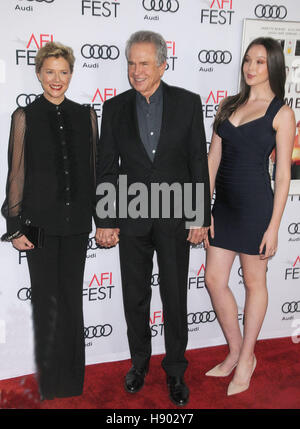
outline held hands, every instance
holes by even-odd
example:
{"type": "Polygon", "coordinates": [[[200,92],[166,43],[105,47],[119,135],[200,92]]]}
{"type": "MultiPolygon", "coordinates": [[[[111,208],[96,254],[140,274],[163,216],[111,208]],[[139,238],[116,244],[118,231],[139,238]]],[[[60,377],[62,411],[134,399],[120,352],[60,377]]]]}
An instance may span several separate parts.
{"type": "Polygon", "coordinates": [[[198,228],[190,228],[188,238],[187,236],[187,240],[191,242],[193,244],[198,244],[204,241],[204,244],[207,239],[208,229],[210,228],[206,227],[202,227],[198,228]]]}
{"type": "Polygon", "coordinates": [[[117,228],[97,228],[95,237],[96,243],[103,247],[109,248],[112,247],[116,246],[116,245],[119,241],[119,231],[121,231],[117,228]]]}
{"type": "MultiPolygon", "coordinates": [[[[119,241],[119,228],[97,228],[95,238],[97,243],[101,246],[109,248],[115,246],[119,241]]],[[[194,244],[200,244],[203,240],[207,239],[208,228],[204,227],[198,228],[190,229],[189,234],[187,240],[194,244]]]]}
{"type": "Polygon", "coordinates": [[[20,251],[25,251],[34,249],[34,245],[29,241],[25,235],[23,235],[19,237],[12,240],[12,243],[13,247],[20,251]]]}
{"type": "Polygon", "coordinates": [[[277,250],[278,240],[278,231],[279,230],[275,229],[268,228],[264,234],[262,241],[259,248],[260,259],[266,259],[270,257],[274,256],[277,250]]]}

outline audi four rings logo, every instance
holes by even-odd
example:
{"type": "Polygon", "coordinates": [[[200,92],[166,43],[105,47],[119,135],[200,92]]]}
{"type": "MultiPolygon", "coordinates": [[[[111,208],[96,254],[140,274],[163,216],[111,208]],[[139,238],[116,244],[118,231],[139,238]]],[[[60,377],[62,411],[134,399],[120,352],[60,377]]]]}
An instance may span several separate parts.
{"type": "Polygon", "coordinates": [[[87,250],[94,250],[99,249],[99,247],[95,240],[94,236],[93,238],[89,238],[87,248],[87,250]]]}
{"type": "Polygon", "coordinates": [[[18,291],[17,296],[19,300],[24,301],[31,300],[31,288],[24,288],[26,287],[22,288],[18,291]]]}
{"type": "Polygon", "coordinates": [[[19,107],[24,107],[32,103],[38,96],[39,95],[33,94],[21,94],[17,97],[16,102],[19,107]]]}
{"type": "Polygon", "coordinates": [[[282,308],[282,312],[285,313],[291,313],[300,312],[300,301],[296,302],[287,302],[283,304],[282,308]]]}
{"type": "Polygon", "coordinates": [[[213,311],[203,311],[205,312],[189,313],[187,317],[188,319],[188,325],[195,324],[210,322],[211,322],[215,321],[217,317],[215,312],[213,311]]]}
{"type": "Polygon", "coordinates": [[[160,12],[158,11],[165,12],[170,12],[174,13],[178,11],[179,7],[179,4],[178,0],[143,0],[143,6],[147,11],[151,11],[160,12]]]}
{"type": "Polygon", "coordinates": [[[26,0],[28,1],[32,1],[41,2],[50,3],[54,2],[54,0],[26,0]]]}
{"type": "Polygon", "coordinates": [[[112,332],[113,329],[111,325],[109,324],[104,324],[106,325],[101,325],[85,327],[84,330],[84,338],[90,339],[95,338],[105,337],[109,336],[112,332]]]}
{"type": "Polygon", "coordinates": [[[293,235],[296,234],[300,234],[300,223],[291,223],[288,228],[288,232],[293,235]]]}
{"type": "Polygon", "coordinates": [[[284,19],[287,15],[287,9],[285,6],[279,5],[281,6],[273,5],[264,5],[260,4],[256,6],[255,11],[254,10],[255,14],[258,18],[271,18],[276,19],[276,18],[280,19],[284,19]]]}
{"type": "Polygon", "coordinates": [[[151,286],[158,286],[159,284],[159,275],[157,274],[153,274],[151,278],[151,286]]]}
{"type": "Polygon", "coordinates": [[[81,49],[81,53],[84,58],[90,59],[90,58],[107,60],[108,59],[115,60],[119,57],[120,53],[120,52],[117,46],[113,45],[110,46],[106,45],[96,45],[84,44],[81,49]]]}
{"type": "Polygon", "coordinates": [[[231,62],[232,58],[232,54],[228,51],[224,51],[216,50],[218,51],[210,50],[201,50],[198,55],[198,58],[201,63],[205,63],[214,64],[214,63],[219,64],[227,64],[231,62]]]}

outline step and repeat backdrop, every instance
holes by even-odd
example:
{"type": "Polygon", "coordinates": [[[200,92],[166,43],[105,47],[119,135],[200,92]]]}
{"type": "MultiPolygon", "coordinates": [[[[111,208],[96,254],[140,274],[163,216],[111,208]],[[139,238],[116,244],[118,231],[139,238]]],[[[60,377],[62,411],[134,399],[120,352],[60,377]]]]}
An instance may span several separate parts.
{"type": "MultiPolygon", "coordinates": [[[[160,32],[168,43],[168,65],[163,79],[169,84],[184,87],[201,95],[208,147],[212,132],[212,123],[219,103],[225,96],[237,93],[241,53],[243,48],[245,20],[255,20],[261,22],[251,37],[257,37],[267,29],[293,51],[295,61],[290,64],[288,73],[296,73],[300,49],[297,30],[300,19],[298,0],[280,0],[273,6],[254,0],[121,0],[100,1],[91,0],[0,0],[0,35],[1,39],[0,62],[0,199],[3,202],[7,170],[7,148],[11,113],[19,106],[25,106],[32,102],[42,91],[34,71],[35,54],[49,40],[59,41],[74,48],[76,59],[74,73],[67,96],[78,102],[94,106],[101,125],[102,105],[106,100],[128,89],[127,66],[124,51],[126,41],[134,31],[145,29],[160,32]]],[[[98,249],[92,233],[88,244],[83,289],[86,354],[86,363],[90,364],[127,359],[129,354],[123,309],[118,249],[98,249]]],[[[25,252],[16,252],[8,242],[0,245],[0,380],[35,372],[33,346],[30,282],[25,252]]],[[[278,253],[269,263],[268,272],[269,305],[260,338],[270,338],[288,336],[295,342],[300,342],[300,193],[297,184],[289,196],[280,231],[278,253]]],[[[225,344],[225,340],[216,318],[204,283],[205,263],[205,249],[200,245],[191,248],[188,284],[188,303],[189,349],[225,344]]],[[[159,291],[159,275],[154,257],[150,323],[152,335],[153,354],[164,353],[164,320],[159,291]]],[[[243,329],[244,293],[243,273],[237,256],[232,271],[229,283],[238,303],[240,325],[243,329]]],[[[300,82],[289,75],[289,103],[295,110],[297,121],[300,121],[300,82]]],[[[5,232],[5,223],[2,217],[0,223],[1,234],[5,232]]]]}

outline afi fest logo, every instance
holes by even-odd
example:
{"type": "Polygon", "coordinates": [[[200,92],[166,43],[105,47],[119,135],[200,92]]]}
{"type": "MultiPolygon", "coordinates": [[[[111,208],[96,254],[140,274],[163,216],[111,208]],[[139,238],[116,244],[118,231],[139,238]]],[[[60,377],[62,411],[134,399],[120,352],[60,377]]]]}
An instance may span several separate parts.
{"type": "Polygon", "coordinates": [[[32,33],[26,45],[26,49],[16,49],[16,65],[20,65],[25,63],[25,64],[33,66],[35,65],[35,58],[37,51],[41,48],[48,42],[53,42],[54,38],[53,39],[53,34],[36,34],[32,33]]]}
{"type": "Polygon", "coordinates": [[[300,279],[300,256],[297,256],[293,264],[292,263],[292,267],[287,268],[285,271],[285,280],[296,280],[300,279]]]}
{"type": "Polygon", "coordinates": [[[211,90],[205,101],[202,106],[203,110],[203,115],[204,113],[205,118],[214,118],[214,115],[215,117],[220,102],[223,98],[227,97],[227,90],[214,90],[216,91],[211,90]]]}
{"type": "Polygon", "coordinates": [[[102,106],[105,101],[117,95],[117,89],[115,88],[100,88],[102,89],[97,88],[95,91],[90,103],[85,105],[88,105],[92,107],[93,107],[96,112],[98,118],[101,118],[102,114],[102,106]]]}
{"type": "Polygon", "coordinates": [[[118,9],[121,3],[115,0],[109,1],[87,0],[81,0],[81,14],[85,16],[88,15],[88,16],[108,18],[117,18],[118,14],[118,9]]]}
{"type": "Polygon", "coordinates": [[[232,25],[232,17],[235,12],[233,9],[233,0],[210,0],[210,5],[209,9],[202,9],[200,15],[201,23],[207,24],[220,25],[232,25]]]}
{"type": "Polygon", "coordinates": [[[198,270],[196,274],[196,276],[190,277],[189,276],[188,283],[188,290],[195,289],[197,290],[205,287],[205,266],[203,263],[198,270]]]}
{"type": "Polygon", "coordinates": [[[166,70],[173,71],[175,70],[175,63],[178,58],[176,55],[176,45],[175,41],[166,41],[166,43],[168,51],[167,63],[166,70]]]}
{"type": "Polygon", "coordinates": [[[162,310],[158,310],[160,311],[154,311],[152,315],[150,315],[150,325],[151,335],[152,337],[156,337],[157,335],[162,336],[164,332],[164,319],[162,310]]]}
{"type": "Polygon", "coordinates": [[[87,297],[88,302],[95,301],[112,300],[112,291],[115,287],[112,282],[112,272],[104,272],[99,274],[94,274],[92,278],[89,282],[83,282],[85,283],[89,283],[87,288],[83,288],[83,297],[87,297]]]}

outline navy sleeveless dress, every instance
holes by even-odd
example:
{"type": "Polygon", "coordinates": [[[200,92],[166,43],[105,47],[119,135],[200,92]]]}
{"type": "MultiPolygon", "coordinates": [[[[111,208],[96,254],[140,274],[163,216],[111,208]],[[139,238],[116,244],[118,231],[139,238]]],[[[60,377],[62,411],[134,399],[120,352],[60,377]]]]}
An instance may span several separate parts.
{"type": "Polygon", "coordinates": [[[274,96],[264,116],[236,127],[227,119],[220,124],[217,131],[222,140],[222,156],[216,178],[216,197],[212,212],[214,219],[215,239],[210,238],[210,245],[242,253],[253,255],[258,255],[261,241],[270,221],[273,208],[273,195],[268,168],[269,156],[275,145],[276,132],[272,126],[273,119],[284,103],[278,98],[274,96]]]}

